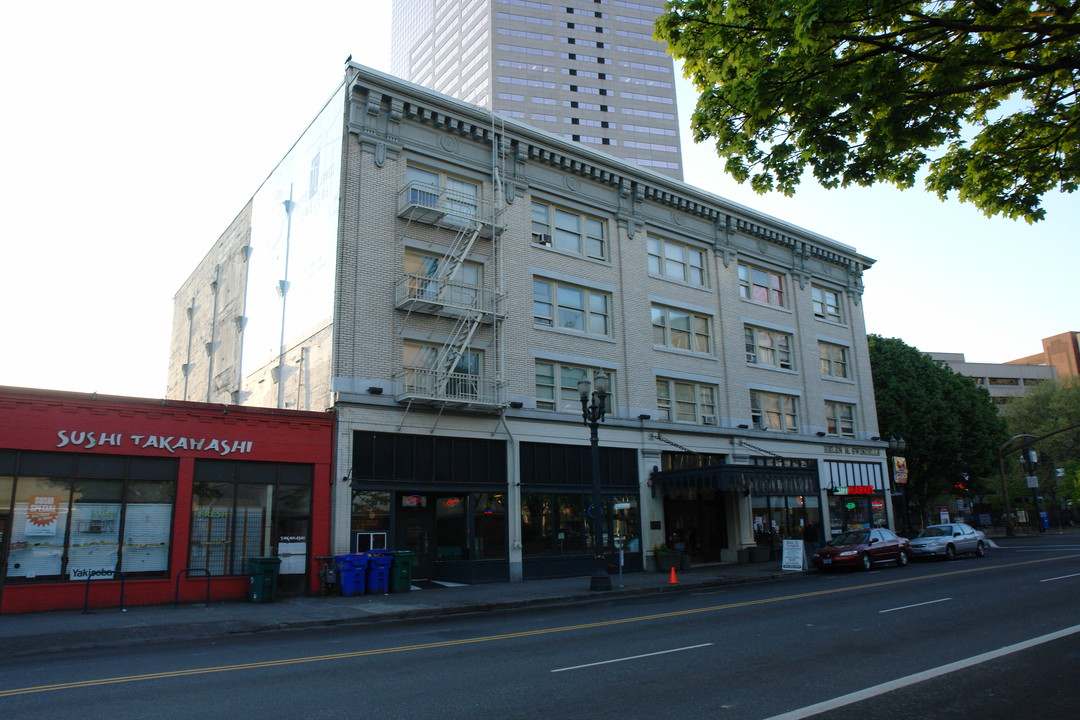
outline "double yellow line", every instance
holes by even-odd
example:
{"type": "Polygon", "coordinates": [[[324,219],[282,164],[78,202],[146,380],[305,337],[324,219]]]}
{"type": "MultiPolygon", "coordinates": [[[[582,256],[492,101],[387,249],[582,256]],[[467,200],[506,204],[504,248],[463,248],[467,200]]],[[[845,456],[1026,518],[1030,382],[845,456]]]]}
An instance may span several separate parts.
{"type": "Polygon", "coordinates": [[[0,698],[28,694],[209,674],[277,667],[391,654],[539,636],[693,615],[820,596],[895,585],[1020,565],[1030,565],[1080,557],[1076,554],[1021,562],[1008,565],[986,565],[927,576],[908,577],[844,587],[700,608],[552,628],[386,648],[296,658],[162,672],[61,683],[0,691],[0,698]]]}

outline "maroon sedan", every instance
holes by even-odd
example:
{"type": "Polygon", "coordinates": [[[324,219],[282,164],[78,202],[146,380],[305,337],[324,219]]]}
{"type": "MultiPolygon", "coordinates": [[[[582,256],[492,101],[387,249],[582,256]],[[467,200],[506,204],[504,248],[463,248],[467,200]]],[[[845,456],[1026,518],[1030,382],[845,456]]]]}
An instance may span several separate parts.
{"type": "Polygon", "coordinates": [[[909,541],[884,528],[847,531],[836,536],[814,553],[811,560],[814,567],[824,570],[836,568],[857,568],[867,571],[876,564],[894,562],[901,567],[906,566],[911,556],[909,541]]]}

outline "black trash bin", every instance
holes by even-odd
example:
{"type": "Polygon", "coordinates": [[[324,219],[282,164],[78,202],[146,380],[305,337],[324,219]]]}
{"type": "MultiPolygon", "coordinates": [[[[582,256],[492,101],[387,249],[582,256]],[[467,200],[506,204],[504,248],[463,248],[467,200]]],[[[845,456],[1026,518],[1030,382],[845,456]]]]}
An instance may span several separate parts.
{"type": "Polygon", "coordinates": [[[249,576],[249,585],[248,598],[249,602],[266,603],[275,602],[277,585],[281,559],[277,557],[253,557],[247,559],[247,572],[249,576]]]}
{"type": "Polygon", "coordinates": [[[392,551],[393,561],[391,566],[390,587],[390,592],[407,592],[411,590],[412,572],[415,554],[413,551],[404,550],[402,551],[392,551]]]}

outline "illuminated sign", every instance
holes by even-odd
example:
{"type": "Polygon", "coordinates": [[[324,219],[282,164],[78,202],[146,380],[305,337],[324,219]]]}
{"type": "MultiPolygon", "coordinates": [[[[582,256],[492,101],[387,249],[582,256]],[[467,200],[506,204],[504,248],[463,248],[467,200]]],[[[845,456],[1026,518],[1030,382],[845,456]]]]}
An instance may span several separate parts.
{"type": "Polygon", "coordinates": [[[831,492],[835,495],[873,495],[875,490],[874,485],[853,485],[849,486],[838,486],[831,489],[831,492]]]}
{"type": "Polygon", "coordinates": [[[405,507],[426,507],[426,497],[422,495],[408,495],[402,497],[402,505],[405,507]]]}

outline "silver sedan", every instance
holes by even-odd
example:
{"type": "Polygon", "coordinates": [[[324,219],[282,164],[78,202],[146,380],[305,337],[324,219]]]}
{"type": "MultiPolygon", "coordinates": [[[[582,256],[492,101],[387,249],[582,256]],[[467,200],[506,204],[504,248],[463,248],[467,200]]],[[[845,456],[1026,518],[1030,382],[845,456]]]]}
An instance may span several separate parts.
{"type": "Polygon", "coordinates": [[[909,541],[914,558],[941,556],[951,560],[960,554],[972,554],[979,558],[986,555],[989,544],[983,532],[975,529],[965,523],[950,523],[930,526],[924,529],[914,538],[909,541]]]}

